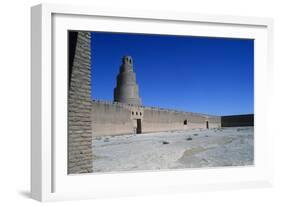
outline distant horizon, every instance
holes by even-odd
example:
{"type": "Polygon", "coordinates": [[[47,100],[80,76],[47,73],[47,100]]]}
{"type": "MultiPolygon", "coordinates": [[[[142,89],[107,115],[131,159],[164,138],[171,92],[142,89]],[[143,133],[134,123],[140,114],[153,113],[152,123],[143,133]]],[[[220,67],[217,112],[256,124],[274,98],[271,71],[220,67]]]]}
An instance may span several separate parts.
{"type": "Polygon", "coordinates": [[[157,107],[167,109],[211,115],[220,116],[254,114],[254,40],[250,39],[237,39],[205,37],[158,35],[117,33],[96,32],[92,32],[91,45],[91,74],[92,89],[91,96],[93,100],[108,101],[113,103],[113,90],[116,86],[116,77],[119,72],[122,57],[128,55],[132,57],[134,63],[133,67],[139,88],[139,93],[142,100],[142,106],[157,107]]]}

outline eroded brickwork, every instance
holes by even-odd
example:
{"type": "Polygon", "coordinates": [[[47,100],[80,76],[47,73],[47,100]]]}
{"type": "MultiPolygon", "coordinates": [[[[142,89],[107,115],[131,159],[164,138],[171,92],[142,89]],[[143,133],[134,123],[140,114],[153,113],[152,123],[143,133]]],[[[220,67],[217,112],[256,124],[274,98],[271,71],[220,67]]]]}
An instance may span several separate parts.
{"type": "Polygon", "coordinates": [[[69,55],[69,58],[73,58],[71,62],[72,67],[68,69],[70,77],[69,80],[68,109],[68,174],[81,173],[87,173],[92,172],[92,140],[91,117],[91,68],[91,32],[77,32],[77,34],[71,45],[75,47],[72,51],[74,51],[74,55],[69,55]]]}
{"type": "Polygon", "coordinates": [[[96,101],[92,101],[92,119],[93,137],[118,135],[129,134],[134,134],[134,127],[137,127],[137,123],[138,119],[141,129],[140,133],[161,132],[167,131],[188,130],[197,128],[206,129],[208,123],[208,128],[217,128],[221,126],[221,118],[218,116],[203,114],[168,109],[156,107],[150,107],[138,105],[133,105],[124,103],[116,102],[96,101]]]}

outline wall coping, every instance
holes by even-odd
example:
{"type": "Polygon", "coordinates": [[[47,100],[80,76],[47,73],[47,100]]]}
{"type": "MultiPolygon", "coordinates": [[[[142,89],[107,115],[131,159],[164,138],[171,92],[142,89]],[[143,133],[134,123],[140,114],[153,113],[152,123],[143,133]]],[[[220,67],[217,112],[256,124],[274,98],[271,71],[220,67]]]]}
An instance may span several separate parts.
{"type": "Polygon", "coordinates": [[[191,112],[184,111],[173,109],[163,108],[159,107],[147,106],[140,105],[126,104],[128,103],[115,102],[103,100],[92,100],[93,103],[103,104],[110,105],[115,105],[120,106],[125,108],[129,108],[134,107],[140,109],[138,108],[147,109],[158,111],[164,111],[178,113],[183,113],[191,115],[196,115],[203,116],[207,118],[212,118],[216,117],[218,118],[222,116],[210,115],[201,113],[191,112]]]}

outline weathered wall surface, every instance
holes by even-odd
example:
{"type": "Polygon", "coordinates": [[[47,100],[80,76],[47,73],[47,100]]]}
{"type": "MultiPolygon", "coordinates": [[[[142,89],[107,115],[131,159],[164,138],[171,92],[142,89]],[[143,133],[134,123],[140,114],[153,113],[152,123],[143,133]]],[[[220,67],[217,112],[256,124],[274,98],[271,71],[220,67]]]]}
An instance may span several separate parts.
{"type": "Polygon", "coordinates": [[[252,114],[247,114],[245,115],[238,115],[222,116],[221,119],[221,126],[224,127],[230,127],[247,126],[254,126],[254,115],[252,114]]]}
{"type": "Polygon", "coordinates": [[[218,127],[220,126],[220,117],[213,116],[193,113],[187,112],[182,112],[173,110],[169,110],[156,108],[144,107],[143,127],[143,131],[144,133],[149,132],[168,131],[173,130],[182,130],[196,128],[206,128],[207,122],[208,121],[209,128],[218,127]],[[186,124],[183,123],[186,121],[186,124]]]}
{"type": "Polygon", "coordinates": [[[220,121],[220,117],[213,116],[186,112],[182,112],[171,110],[149,107],[129,105],[127,104],[107,102],[97,101],[92,101],[92,122],[93,136],[95,137],[99,136],[127,134],[134,134],[135,120],[140,118],[141,122],[142,133],[156,132],[176,130],[181,130],[195,128],[205,128],[208,120],[209,128],[220,127],[221,123],[220,121]],[[186,121],[186,124],[183,123],[186,121]]]}
{"type": "Polygon", "coordinates": [[[119,103],[110,103],[94,101],[92,103],[92,119],[91,117],[92,123],[93,137],[101,136],[106,135],[110,135],[129,134],[133,133],[133,123],[130,116],[131,115],[130,110],[127,106],[119,103]]]}
{"type": "Polygon", "coordinates": [[[91,63],[90,46],[90,32],[73,32],[69,37],[69,57],[68,55],[69,61],[69,82],[68,105],[68,173],[85,173],[92,172],[92,139],[91,116],[91,91],[90,84],[91,78],[90,67],[91,63]]]}

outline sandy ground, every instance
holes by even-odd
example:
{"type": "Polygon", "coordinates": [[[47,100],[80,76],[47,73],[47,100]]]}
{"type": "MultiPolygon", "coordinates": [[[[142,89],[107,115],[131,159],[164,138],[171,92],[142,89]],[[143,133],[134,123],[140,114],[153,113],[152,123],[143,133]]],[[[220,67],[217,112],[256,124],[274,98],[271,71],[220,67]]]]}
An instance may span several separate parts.
{"type": "Polygon", "coordinates": [[[187,131],[180,131],[155,133],[132,135],[127,135],[108,137],[100,137],[93,140],[93,149],[94,153],[93,166],[94,172],[108,172],[125,171],[148,170],[187,168],[213,167],[230,166],[237,166],[252,165],[254,156],[253,136],[254,132],[253,127],[231,127],[233,128],[213,129],[195,129],[187,131]]]}

